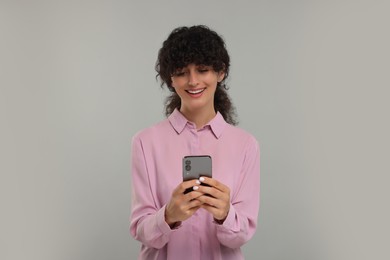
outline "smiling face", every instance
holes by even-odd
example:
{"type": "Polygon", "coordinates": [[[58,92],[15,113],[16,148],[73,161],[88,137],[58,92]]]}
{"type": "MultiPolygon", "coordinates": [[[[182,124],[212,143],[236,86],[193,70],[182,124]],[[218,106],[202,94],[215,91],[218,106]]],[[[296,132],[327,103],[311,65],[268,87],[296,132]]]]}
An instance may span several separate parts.
{"type": "Polygon", "coordinates": [[[194,115],[194,113],[204,113],[211,116],[215,115],[214,102],[214,96],[218,82],[222,81],[224,77],[224,72],[217,72],[210,66],[190,64],[178,70],[171,76],[172,86],[181,99],[181,104],[180,111],[185,115],[194,115]]]}

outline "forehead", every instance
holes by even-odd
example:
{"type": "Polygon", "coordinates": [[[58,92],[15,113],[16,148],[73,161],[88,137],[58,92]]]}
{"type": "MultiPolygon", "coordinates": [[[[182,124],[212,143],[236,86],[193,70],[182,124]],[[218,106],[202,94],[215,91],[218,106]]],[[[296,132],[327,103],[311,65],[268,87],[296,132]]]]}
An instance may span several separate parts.
{"type": "Polygon", "coordinates": [[[197,63],[196,63],[192,62],[194,63],[189,63],[182,65],[184,66],[179,66],[179,65],[174,68],[174,70],[187,69],[194,68],[207,67],[213,69],[213,67],[211,64],[197,63]]]}
{"type": "Polygon", "coordinates": [[[208,67],[212,68],[212,65],[200,64],[192,63],[188,63],[190,64],[187,64],[182,67],[181,67],[177,69],[193,68],[199,68],[208,67]]]}

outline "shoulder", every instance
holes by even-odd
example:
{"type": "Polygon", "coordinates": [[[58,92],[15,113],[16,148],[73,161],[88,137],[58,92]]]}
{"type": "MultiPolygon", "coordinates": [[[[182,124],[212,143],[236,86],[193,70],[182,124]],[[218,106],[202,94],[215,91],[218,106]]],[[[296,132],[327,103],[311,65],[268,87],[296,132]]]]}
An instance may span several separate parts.
{"type": "Polygon", "coordinates": [[[254,144],[258,144],[258,142],[254,135],[252,134],[246,130],[237,126],[231,125],[232,124],[227,124],[225,134],[230,138],[236,139],[237,140],[241,142],[251,143],[254,144]]]}
{"type": "Polygon", "coordinates": [[[172,128],[168,119],[165,119],[153,125],[146,128],[140,130],[134,134],[132,138],[133,142],[135,141],[133,140],[146,140],[156,138],[160,138],[160,137],[165,135],[172,130],[172,128]]]}
{"type": "Polygon", "coordinates": [[[233,142],[232,147],[233,145],[235,151],[237,151],[243,155],[244,161],[255,161],[260,159],[260,150],[261,150],[259,141],[257,139],[253,134],[242,128],[236,126],[230,125],[229,126],[227,130],[229,130],[226,132],[230,133],[227,137],[227,138],[236,140],[233,142]]]}
{"type": "Polygon", "coordinates": [[[258,154],[260,151],[260,145],[258,141],[255,136],[248,131],[242,128],[233,125],[227,124],[227,125],[223,134],[223,143],[228,144],[229,147],[235,147],[235,151],[240,151],[245,154],[249,153],[252,154],[258,154]]]}

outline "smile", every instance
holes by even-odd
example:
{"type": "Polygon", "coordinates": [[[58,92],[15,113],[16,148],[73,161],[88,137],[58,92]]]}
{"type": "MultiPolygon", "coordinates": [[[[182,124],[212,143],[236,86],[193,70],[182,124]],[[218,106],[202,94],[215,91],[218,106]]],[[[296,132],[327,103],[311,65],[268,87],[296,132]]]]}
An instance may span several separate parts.
{"type": "Polygon", "coordinates": [[[201,89],[189,90],[184,90],[190,94],[198,94],[203,92],[206,88],[201,89]]]}

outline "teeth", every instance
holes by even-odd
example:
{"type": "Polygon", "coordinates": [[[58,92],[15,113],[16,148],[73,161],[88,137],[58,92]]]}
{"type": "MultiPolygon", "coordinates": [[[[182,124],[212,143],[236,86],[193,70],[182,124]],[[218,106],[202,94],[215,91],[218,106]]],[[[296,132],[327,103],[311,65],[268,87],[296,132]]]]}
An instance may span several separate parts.
{"type": "Polygon", "coordinates": [[[196,94],[200,93],[204,91],[204,89],[199,89],[201,90],[193,90],[195,91],[191,90],[187,90],[187,92],[189,92],[191,94],[196,94]]]}

